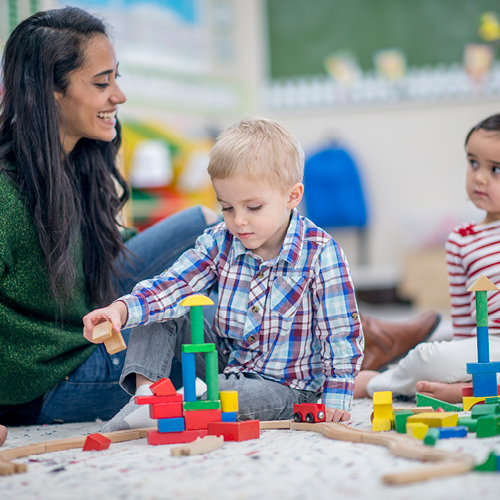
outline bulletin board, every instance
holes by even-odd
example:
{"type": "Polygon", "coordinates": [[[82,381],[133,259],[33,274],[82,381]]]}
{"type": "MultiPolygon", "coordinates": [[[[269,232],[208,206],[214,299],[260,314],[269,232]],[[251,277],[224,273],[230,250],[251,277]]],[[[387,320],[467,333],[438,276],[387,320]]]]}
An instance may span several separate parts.
{"type": "Polygon", "coordinates": [[[500,12],[500,0],[267,0],[270,59],[270,76],[274,79],[325,73],[324,58],[338,50],[351,50],[356,56],[359,64],[364,71],[373,69],[373,53],[379,50],[396,47],[402,49],[406,54],[409,66],[448,64],[462,61],[464,45],[468,43],[481,43],[478,33],[478,16],[487,11],[500,12]]]}

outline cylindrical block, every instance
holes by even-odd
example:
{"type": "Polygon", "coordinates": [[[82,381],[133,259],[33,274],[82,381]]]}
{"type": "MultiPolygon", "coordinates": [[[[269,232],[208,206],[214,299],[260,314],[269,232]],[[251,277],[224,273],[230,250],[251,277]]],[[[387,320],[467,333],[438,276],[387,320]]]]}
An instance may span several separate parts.
{"type": "Polygon", "coordinates": [[[191,328],[191,344],[204,344],[203,316],[202,306],[191,306],[190,312],[191,328]]]}
{"type": "Polygon", "coordinates": [[[220,391],[219,395],[221,403],[221,408],[222,412],[238,412],[238,391],[220,391]]]}
{"type": "Polygon", "coordinates": [[[207,400],[219,400],[219,392],[218,369],[218,356],[217,351],[214,351],[205,353],[206,371],[207,395],[207,400]]]}
{"type": "Polygon", "coordinates": [[[490,359],[489,358],[489,343],[488,330],[488,326],[481,326],[483,327],[477,326],[477,345],[478,363],[489,363],[490,359]]]}
{"type": "Polygon", "coordinates": [[[184,401],[190,401],[188,402],[196,401],[196,379],[195,360],[194,353],[188,353],[182,352],[182,371],[184,391],[184,401]]]}
{"type": "Polygon", "coordinates": [[[487,291],[476,291],[476,323],[477,327],[488,327],[488,320],[487,297],[487,291]]]}

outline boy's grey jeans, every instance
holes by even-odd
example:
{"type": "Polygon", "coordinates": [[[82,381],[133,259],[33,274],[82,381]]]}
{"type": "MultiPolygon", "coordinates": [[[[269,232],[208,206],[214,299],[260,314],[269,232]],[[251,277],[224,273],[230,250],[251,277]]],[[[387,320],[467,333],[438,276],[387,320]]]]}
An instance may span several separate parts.
{"type": "MultiPolygon", "coordinates": [[[[120,380],[120,385],[130,394],[135,394],[135,375],[140,374],[153,381],[169,376],[174,355],[181,361],[181,345],[191,343],[190,323],[189,315],[164,322],[133,328],[130,338],[123,371],[120,380]]],[[[261,420],[283,420],[293,418],[293,405],[300,403],[316,403],[319,394],[309,391],[301,391],[264,378],[257,374],[251,373],[223,374],[219,373],[219,387],[220,391],[231,390],[238,391],[239,410],[238,420],[256,419],[261,420]]],[[[223,371],[228,361],[228,356],[220,351],[216,335],[212,331],[208,322],[204,321],[205,342],[215,343],[218,353],[219,372],[223,371]]],[[[196,375],[205,382],[205,361],[203,353],[195,353],[196,375]]]]}

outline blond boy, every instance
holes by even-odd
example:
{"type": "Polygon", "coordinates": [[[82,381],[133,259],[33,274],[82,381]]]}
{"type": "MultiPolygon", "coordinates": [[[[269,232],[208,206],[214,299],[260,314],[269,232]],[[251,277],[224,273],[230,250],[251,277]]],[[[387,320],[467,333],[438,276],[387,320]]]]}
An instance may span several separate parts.
{"type": "MultiPolygon", "coordinates": [[[[354,381],[362,360],[363,340],[351,278],[343,252],[330,236],[306,218],[300,217],[296,209],[303,196],[304,154],[297,140],[281,125],[268,119],[246,119],[226,129],[217,140],[211,152],[208,170],[224,217],[223,222],[207,230],[198,238],[195,249],[187,251],[172,267],[153,279],[140,282],[130,295],[123,296],[108,307],[94,311],[84,318],[84,336],[91,341],[92,327],[105,319],[110,320],[116,329],[134,327],[120,384],[131,394],[147,394],[151,383],[170,374],[172,359],[176,355],[180,360],[181,344],[190,342],[189,317],[179,303],[183,298],[196,293],[207,294],[218,284],[218,305],[213,325],[205,324],[205,340],[217,344],[219,353],[219,390],[237,390],[239,395],[239,419],[292,419],[294,403],[317,402],[319,395],[327,406],[327,421],[349,420],[354,381]]],[[[108,423],[105,431],[152,425],[144,408],[136,406],[132,398],[125,408],[108,423]]],[[[197,374],[204,379],[203,357],[197,358],[197,374]]]]}

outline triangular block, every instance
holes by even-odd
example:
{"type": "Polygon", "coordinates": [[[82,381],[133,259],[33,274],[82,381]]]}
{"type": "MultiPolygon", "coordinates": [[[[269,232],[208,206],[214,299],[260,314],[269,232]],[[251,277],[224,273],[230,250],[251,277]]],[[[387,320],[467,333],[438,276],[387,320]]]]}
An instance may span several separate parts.
{"type": "Polygon", "coordinates": [[[476,292],[477,291],[495,291],[500,289],[486,277],[482,275],[466,290],[470,292],[472,291],[476,292]]]}

